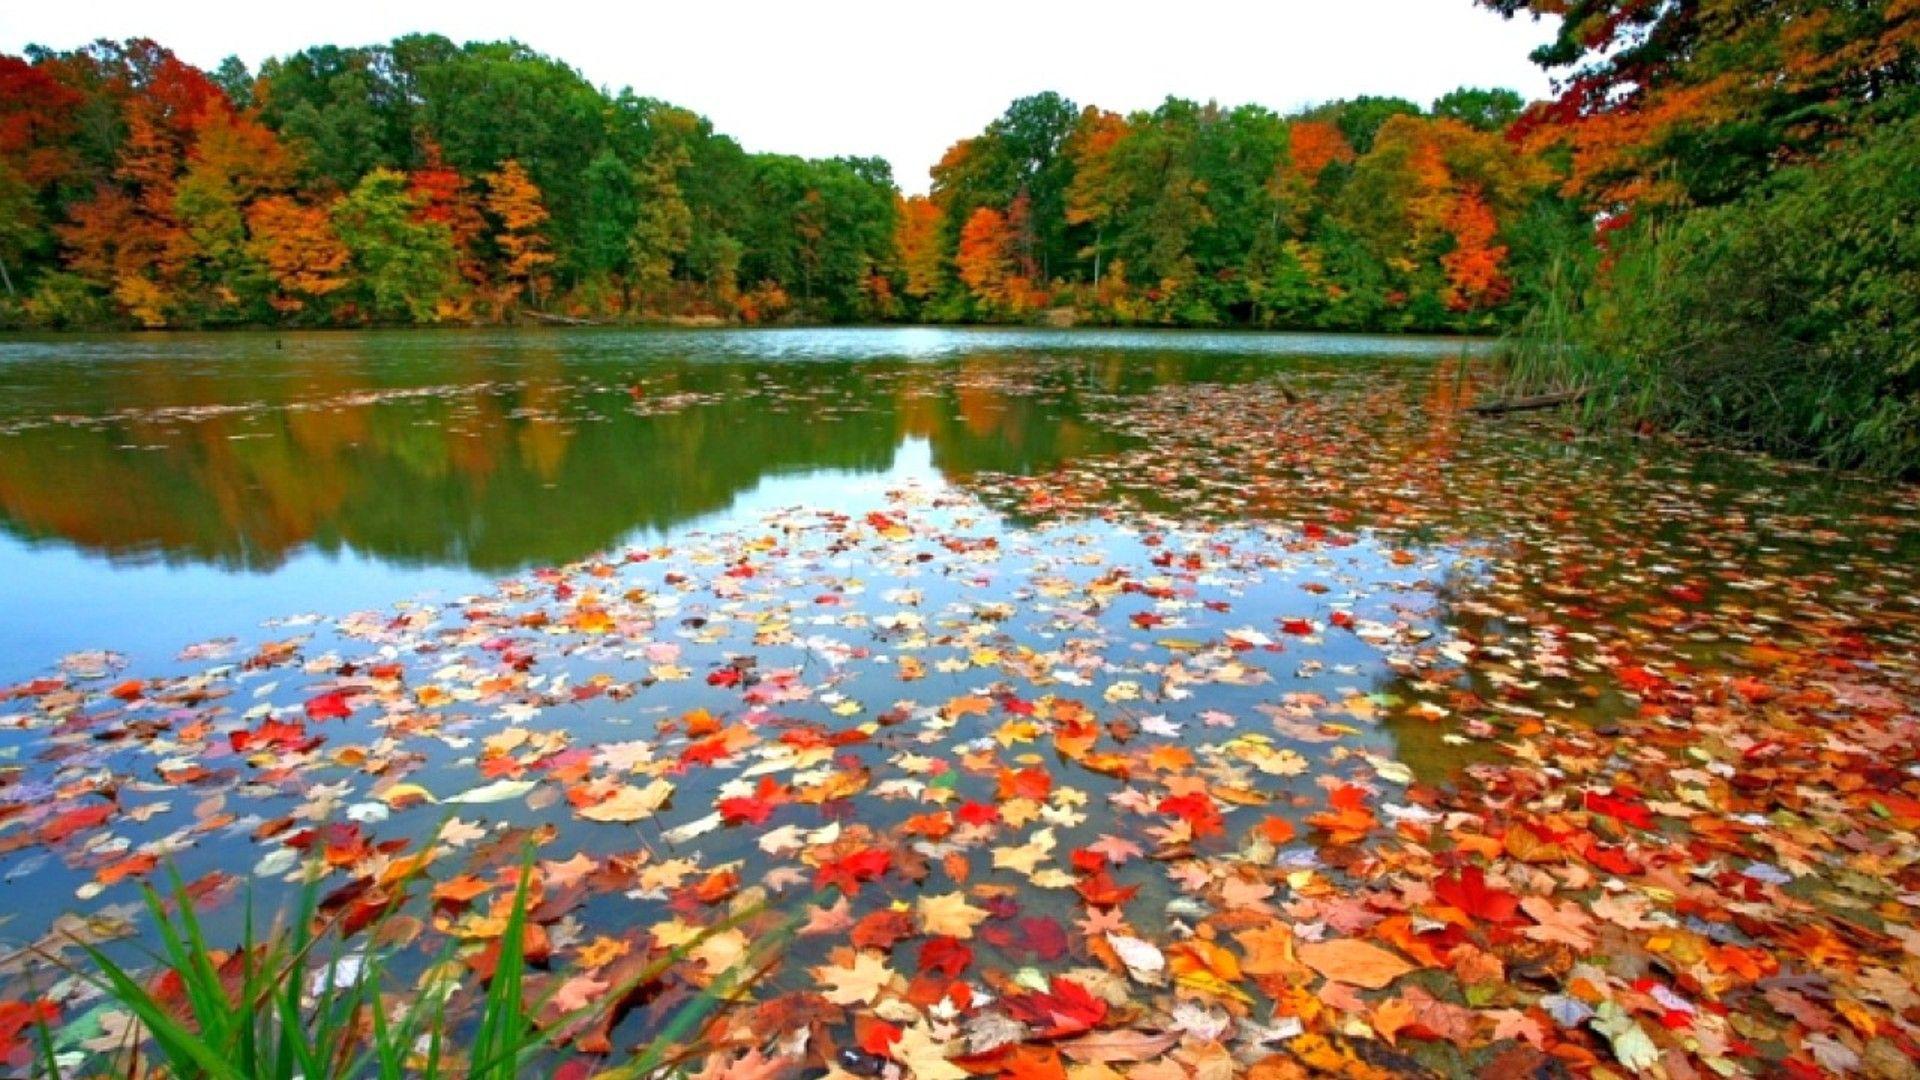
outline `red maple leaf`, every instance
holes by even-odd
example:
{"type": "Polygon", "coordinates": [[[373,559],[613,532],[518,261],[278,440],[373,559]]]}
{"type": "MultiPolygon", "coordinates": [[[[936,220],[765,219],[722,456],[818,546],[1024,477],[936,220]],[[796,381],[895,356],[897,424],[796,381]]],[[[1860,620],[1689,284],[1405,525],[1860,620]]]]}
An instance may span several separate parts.
{"type": "Polygon", "coordinates": [[[1589,810],[1643,829],[1652,829],[1656,826],[1652,815],[1642,803],[1626,798],[1589,791],[1585,793],[1585,807],[1589,810]]]}
{"type": "Polygon", "coordinates": [[[882,848],[869,848],[845,857],[824,863],[817,869],[815,881],[816,888],[839,887],[849,896],[857,896],[861,882],[874,880],[886,873],[891,861],[890,854],[882,848]]]}
{"type": "Polygon", "coordinates": [[[1489,887],[1486,883],[1483,870],[1477,866],[1467,866],[1454,875],[1439,878],[1434,882],[1433,891],[1441,900],[1480,921],[1498,924],[1517,922],[1518,895],[1489,887]]]}
{"type": "Polygon", "coordinates": [[[1108,1007],[1105,1001],[1094,996],[1083,987],[1068,979],[1056,976],[1049,982],[1049,991],[1012,996],[1006,1001],[1007,1013],[1031,1026],[1034,1036],[1044,1039],[1062,1038],[1089,1030],[1106,1016],[1108,1007]]]}
{"type": "Polygon", "coordinates": [[[308,718],[317,721],[332,719],[343,719],[351,715],[353,709],[348,703],[349,692],[345,690],[335,690],[316,696],[305,703],[304,709],[308,718]]]}
{"type": "Polygon", "coordinates": [[[971,948],[957,939],[949,937],[934,937],[922,946],[918,959],[918,969],[923,972],[939,970],[949,977],[957,977],[971,965],[973,956],[971,948]]]}
{"type": "Polygon", "coordinates": [[[1117,906],[1128,902],[1139,889],[1139,885],[1121,886],[1116,883],[1107,870],[1102,869],[1094,873],[1084,875],[1076,885],[1076,889],[1087,903],[1097,906],[1117,906]]]}

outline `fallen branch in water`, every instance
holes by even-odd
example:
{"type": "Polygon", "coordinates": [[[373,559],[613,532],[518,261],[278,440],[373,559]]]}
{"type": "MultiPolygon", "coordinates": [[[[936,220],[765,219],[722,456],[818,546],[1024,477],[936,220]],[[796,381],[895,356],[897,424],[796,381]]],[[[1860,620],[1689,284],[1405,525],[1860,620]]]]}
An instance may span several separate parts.
{"type": "Polygon", "coordinates": [[[588,319],[535,311],[524,311],[519,314],[537,321],[556,325],[575,326],[597,326],[606,325],[605,320],[588,319]]]}
{"type": "Polygon", "coordinates": [[[1481,404],[1469,407],[1468,411],[1480,415],[1496,415],[1549,408],[1578,402],[1585,398],[1588,390],[1582,389],[1556,392],[1481,404]]]}

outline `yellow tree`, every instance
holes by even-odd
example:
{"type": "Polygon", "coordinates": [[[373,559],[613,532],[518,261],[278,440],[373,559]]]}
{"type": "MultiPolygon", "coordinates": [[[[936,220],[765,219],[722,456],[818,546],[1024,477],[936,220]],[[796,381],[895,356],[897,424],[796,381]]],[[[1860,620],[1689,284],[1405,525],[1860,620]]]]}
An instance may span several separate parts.
{"type": "Polygon", "coordinates": [[[554,258],[542,229],[548,217],[539,189],[516,160],[509,159],[500,168],[483,177],[487,188],[486,208],[497,224],[494,239],[505,261],[505,278],[518,291],[525,290],[536,306],[543,268],[553,263],[554,258]]]}
{"type": "Polygon", "coordinates": [[[215,101],[204,112],[174,194],[173,214],[193,241],[194,251],[189,281],[199,309],[206,314],[247,312],[263,281],[260,264],[251,255],[245,218],[252,201],[292,185],[295,165],[273,132],[251,116],[235,112],[223,101],[215,101]]]}
{"type": "Polygon", "coordinates": [[[1128,134],[1128,122],[1118,114],[1101,111],[1089,106],[1082,114],[1075,130],[1066,142],[1065,151],[1074,161],[1075,172],[1066,192],[1065,220],[1071,225],[1092,225],[1095,231],[1094,242],[1082,255],[1091,254],[1093,261],[1094,287],[1099,290],[1102,277],[1105,233],[1118,208],[1122,192],[1114,171],[1115,150],[1128,134]]]}
{"type": "Polygon", "coordinates": [[[942,274],[942,262],[939,239],[939,209],[928,197],[916,195],[905,198],[896,197],[898,210],[895,238],[897,255],[905,276],[904,293],[922,301],[938,292],[942,274]]]}

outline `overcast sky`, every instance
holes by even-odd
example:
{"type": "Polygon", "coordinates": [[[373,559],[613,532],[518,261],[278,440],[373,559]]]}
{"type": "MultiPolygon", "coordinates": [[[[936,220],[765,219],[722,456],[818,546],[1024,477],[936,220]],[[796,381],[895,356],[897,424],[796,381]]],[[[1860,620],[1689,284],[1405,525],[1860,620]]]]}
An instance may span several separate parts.
{"type": "Polygon", "coordinates": [[[1532,99],[1547,93],[1547,81],[1526,55],[1549,34],[1549,24],[1504,20],[1466,0],[1099,0],[813,0],[633,0],[584,3],[561,0],[328,0],[297,4],[187,0],[0,0],[0,50],[17,53],[30,43],[68,49],[98,38],[151,37],[206,69],[235,54],[256,68],[263,59],[319,43],[369,44],[412,32],[437,32],[458,41],[514,38],[572,65],[596,83],[659,98],[702,112],[749,149],[817,156],[852,154],[887,157],[905,191],[925,191],[927,170],[951,142],[980,129],[1016,97],[1047,89],[1119,112],[1151,107],[1168,94],[1229,104],[1256,102],[1284,112],[1317,101],[1366,93],[1398,95],[1424,103],[1460,84],[1509,87],[1532,99]]]}

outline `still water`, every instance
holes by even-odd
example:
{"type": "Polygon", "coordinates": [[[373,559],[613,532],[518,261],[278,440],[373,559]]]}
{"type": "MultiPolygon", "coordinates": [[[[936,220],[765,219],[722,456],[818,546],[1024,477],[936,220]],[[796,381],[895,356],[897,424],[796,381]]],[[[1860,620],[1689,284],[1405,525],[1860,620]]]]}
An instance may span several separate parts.
{"type": "Polygon", "coordinates": [[[567,331],[168,335],[4,339],[0,354],[0,681],[29,677],[73,650],[111,649],[150,669],[187,644],[300,612],[334,614],[412,597],[444,597],[483,587],[495,577],[790,504],[862,505],[904,478],[959,481],[987,471],[1031,475],[1117,449],[1126,438],[1085,418],[1087,399],[1198,381],[1234,383],[1283,369],[1310,371],[1456,357],[1473,345],[1444,339],[908,329],[769,331],[567,331]]]}

